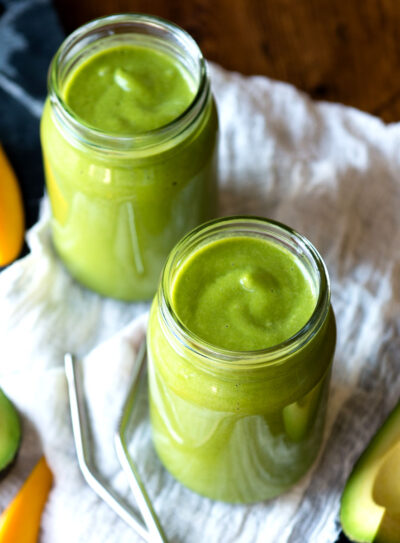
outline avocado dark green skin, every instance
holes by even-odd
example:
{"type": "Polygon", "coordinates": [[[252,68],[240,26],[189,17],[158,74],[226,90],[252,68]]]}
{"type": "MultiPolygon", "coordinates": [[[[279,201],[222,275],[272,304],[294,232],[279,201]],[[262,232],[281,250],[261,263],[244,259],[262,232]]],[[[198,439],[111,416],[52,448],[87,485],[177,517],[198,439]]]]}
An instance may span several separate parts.
{"type": "Polygon", "coordinates": [[[21,424],[19,416],[14,406],[1,389],[0,390],[0,478],[7,473],[16,457],[21,441],[21,424]]]}
{"type": "Polygon", "coordinates": [[[346,535],[351,541],[367,543],[400,543],[400,402],[399,402],[374,437],[355,465],[346,485],[342,496],[340,518],[343,530],[346,535]]]}

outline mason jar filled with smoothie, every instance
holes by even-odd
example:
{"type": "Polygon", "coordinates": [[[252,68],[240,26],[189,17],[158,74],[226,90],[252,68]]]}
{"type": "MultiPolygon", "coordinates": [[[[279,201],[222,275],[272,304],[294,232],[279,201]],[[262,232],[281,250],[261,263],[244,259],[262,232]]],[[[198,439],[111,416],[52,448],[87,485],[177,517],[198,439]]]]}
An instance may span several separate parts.
{"type": "Polygon", "coordinates": [[[148,334],[148,346],[150,409],[153,439],[159,457],[170,473],[189,488],[212,499],[238,503],[249,503],[271,498],[285,491],[304,475],[314,461],[321,446],[336,333],[335,321],[330,301],[330,287],[326,268],[318,252],[307,239],[284,225],[265,219],[250,217],[236,217],[212,221],[196,229],[183,238],[168,257],[150,315],[148,334]]]}
{"type": "Polygon", "coordinates": [[[55,55],[49,70],[49,95],[45,105],[41,125],[41,137],[47,187],[52,209],[52,233],[55,249],[73,276],[83,284],[104,295],[125,300],[148,299],[154,294],[163,265],[170,250],[181,237],[195,226],[215,216],[217,200],[216,172],[217,116],[204,59],[194,40],[182,29],[160,18],[133,14],[108,16],[86,24],[68,37],[55,55]]]}

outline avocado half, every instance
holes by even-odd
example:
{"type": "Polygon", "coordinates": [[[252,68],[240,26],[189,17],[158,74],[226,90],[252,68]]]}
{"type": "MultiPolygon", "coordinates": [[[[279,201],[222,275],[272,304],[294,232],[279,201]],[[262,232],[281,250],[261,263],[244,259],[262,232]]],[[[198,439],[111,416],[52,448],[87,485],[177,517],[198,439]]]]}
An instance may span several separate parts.
{"type": "Polygon", "coordinates": [[[19,416],[14,406],[1,389],[0,390],[0,474],[12,463],[18,451],[21,440],[21,425],[19,416]]]}
{"type": "Polygon", "coordinates": [[[400,543],[400,402],[399,402],[374,437],[355,465],[346,485],[342,496],[340,518],[343,530],[347,537],[355,542],[376,543],[400,543]]]}

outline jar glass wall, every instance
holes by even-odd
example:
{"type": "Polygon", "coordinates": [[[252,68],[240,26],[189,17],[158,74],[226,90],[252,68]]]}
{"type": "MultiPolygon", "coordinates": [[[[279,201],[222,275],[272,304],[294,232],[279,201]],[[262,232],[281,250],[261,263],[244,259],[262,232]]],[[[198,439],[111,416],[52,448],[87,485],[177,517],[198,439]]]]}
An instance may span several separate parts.
{"type": "Polygon", "coordinates": [[[167,261],[159,288],[151,309],[148,334],[150,411],[154,445],[163,464],[183,484],[201,494],[216,500],[245,503],[271,498],[285,491],[307,471],[316,457],[322,440],[331,368],[336,338],[335,320],[330,303],[330,289],[326,269],[316,249],[305,238],[283,225],[265,219],[239,217],[213,221],[191,232],[174,248],[167,261]],[[282,247],[301,263],[312,281],[316,294],[315,308],[304,326],[288,339],[269,348],[253,351],[234,351],[216,346],[204,341],[183,323],[174,308],[173,291],[177,276],[187,261],[215,241],[238,236],[242,239],[263,239],[282,247]]]}
{"type": "MultiPolygon", "coordinates": [[[[127,14],[102,18],[83,26],[66,39],[53,59],[49,73],[49,95],[45,105],[41,125],[41,137],[47,187],[52,209],[52,231],[55,248],[69,270],[80,282],[104,295],[127,300],[148,299],[154,294],[162,267],[171,248],[189,230],[215,215],[217,202],[216,178],[217,158],[217,116],[204,60],[195,42],[187,33],[169,22],[150,16],[127,14]],[[168,57],[190,82],[194,97],[183,112],[166,124],[147,131],[116,133],[95,127],[77,115],[66,99],[66,90],[84,65],[103,52],[126,47],[144,48],[168,57]]],[[[132,81],[123,78],[117,68],[114,79],[126,90],[132,81]]],[[[91,96],[86,99],[91,108],[91,96]]]]}

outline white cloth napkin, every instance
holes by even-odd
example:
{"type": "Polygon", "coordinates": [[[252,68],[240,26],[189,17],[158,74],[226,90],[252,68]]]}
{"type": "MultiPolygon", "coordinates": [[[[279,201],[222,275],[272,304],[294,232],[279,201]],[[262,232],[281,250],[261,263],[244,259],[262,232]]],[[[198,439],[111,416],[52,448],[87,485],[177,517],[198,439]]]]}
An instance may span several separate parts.
{"type": "MultiPolygon", "coordinates": [[[[400,394],[400,310],[400,125],[384,125],[380,120],[348,107],[314,102],[290,86],[260,77],[245,77],[210,65],[212,81],[220,116],[220,168],[221,214],[257,214],[285,222],[307,236],[322,253],[331,276],[334,307],[339,327],[324,448],[312,471],[288,493],[272,501],[249,506],[231,506],[201,498],[174,481],[160,465],[151,444],[146,408],[146,390],[141,393],[139,420],[132,442],[132,451],[171,543],[275,543],[334,542],[339,532],[338,513],[341,490],[355,460],[400,394]]],[[[127,304],[104,299],[76,284],[65,271],[51,247],[47,209],[38,224],[27,234],[32,253],[0,274],[0,384],[23,414],[24,438],[17,465],[1,485],[0,506],[6,505],[43,450],[55,475],[55,483],[43,517],[41,543],[119,543],[141,541],[85,484],[77,466],[71,430],[63,356],[66,351],[76,352],[82,359],[99,471],[129,500],[130,493],[114,454],[112,438],[114,427],[139,344],[145,333],[147,304],[127,304]]]]}

